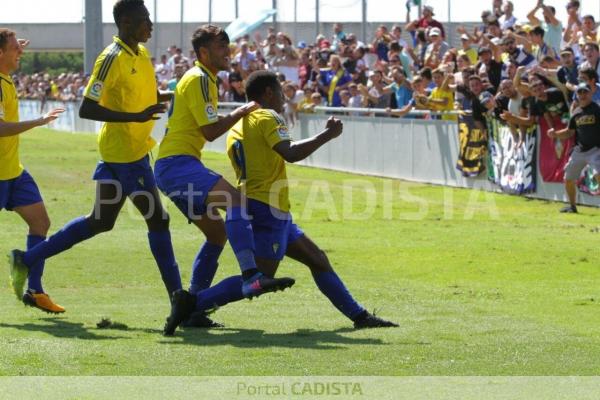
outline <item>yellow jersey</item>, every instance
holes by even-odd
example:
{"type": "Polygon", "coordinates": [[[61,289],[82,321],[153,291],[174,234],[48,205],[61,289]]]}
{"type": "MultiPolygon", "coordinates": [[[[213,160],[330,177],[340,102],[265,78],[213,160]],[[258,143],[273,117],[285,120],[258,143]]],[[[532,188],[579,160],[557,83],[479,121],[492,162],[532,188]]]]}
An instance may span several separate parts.
{"type": "MultiPolygon", "coordinates": [[[[20,162],[18,150],[19,144],[19,134],[7,137],[0,137],[0,180],[9,180],[18,177],[23,172],[23,167],[20,162]]],[[[0,119],[6,122],[19,122],[18,101],[16,89],[10,76],[0,73],[0,119]]]]}
{"type": "MultiPolygon", "coordinates": [[[[131,113],[141,112],[148,107],[157,103],[157,87],[154,70],[149,53],[144,46],[138,44],[137,52],[132,51],[119,37],[114,37],[113,43],[104,49],[96,60],[90,80],[84,91],[85,97],[97,102],[102,106],[110,110],[131,113]]],[[[156,143],[151,136],[154,120],[141,123],[135,122],[105,122],[102,126],[98,138],[100,155],[104,162],[127,163],[136,161],[144,157],[156,143]]]]}
{"type": "Polygon", "coordinates": [[[462,49],[462,48],[457,51],[458,56],[465,54],[467,55],[472,65],[476,65],[478,61],[478,53],[476,49],[472,47],[468,47],[470,48],[467,50],[462,49]]]}
{"type": "MultiPolygon", "coordinates": [[[[431,93],[430,98],[439,100],[448,99],[447,105],[432,105],[431,109],[435,111],[450,111],[454,110],[454,93],[449,90],[444,90],[439,87],[435,87],[431,93]]],[[[442,120],[446,120],[457,121],[456,115],[442,115],[442,120]]]]}
{"type": "Polygon", "coordinates": [[[273,110],[263,109],[258,109],[243,118],[232,127],[227,138],[227,152],[236,174],[238,188],[249,198],[257,200],[287,213],[290,208],[285,161],[273,148],[278,143],[291,140],[290,134],[283,118],[273,110]]]}
{"type": "Polygon", "coordinates": [[[203,65],[196,60],[195,67],[188,70],[177,84],[171,105],[165,136],[160,145],[158,159],[179,155],[189,155],[201,160],[201,153],[206,140],[199,128],[217,122],[218,93],[217,78],[203,65]]]}

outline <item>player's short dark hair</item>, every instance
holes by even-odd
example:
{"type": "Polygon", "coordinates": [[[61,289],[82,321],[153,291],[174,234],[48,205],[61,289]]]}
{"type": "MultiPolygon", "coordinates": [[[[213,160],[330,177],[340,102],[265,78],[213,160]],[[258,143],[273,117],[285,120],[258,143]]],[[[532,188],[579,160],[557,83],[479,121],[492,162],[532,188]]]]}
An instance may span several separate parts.
{"type": "Polygon", "coordinates": [[[423,67],[419,72],[419,75],[423,78],[429,80],[433,79],[432,78],[432,73],[431,68],[427,67],[423,67]]]}
{"type": "Polygon", "coordinates": [[[264,70],[259,70],[251,73],[247,80],[245,90],[246,88],[246,94],[249,101],[258,101],[264,94],[267,87],[275,90],[281,87],[281,85],[278,79],[276,74],[270,71],[264,70]]]}
{"type": "Polygon", "coordinates": [[[191,41],[194,52],[198,54],[200,48],[204,47],[204,48],[208,47],[211,42],[216,39],[221,40],[227,41],[229,44],[230,40],[228,34],[222,28],[212,25],[207,24],[202,26],[195,30],[192,36],[191,41]]]}
{"type": "Polygon", "coordinates": [[[543,38],[545,33],[544,29],[540,26],[537,26],[531,30],[530,34],[537,35],[535,36],[540,36],[543,38]]]}
{"type": "Polygon", "coordinates": [[[243,82],[243,78],[242,78],[241,74],[240,74],[236,72],[232,72],[234,73],[230,73],[228,79],[229,83],[236,82],[243,82]]]}
{"type": "Polygon", "coordinates": [[[5,49],[9,39],[12,37],[16,35],[15,31],[5,28],[0,28],[0,49],[6,50],[5,49]]]}
{"type": "Polygon", "coordinates": [[[587,67],[580,70],[579,73],[585,76],[589,79],[595,79],[593,80],[597,83],[599,78],[598,75],[597,71],[593,68],[589,67],[587,67]]]}
{"type": "Polygon", "coordinates": [[[113,7],[113,17],[116,24],[118,25],[121,23],[123,16],[130,16],[138,11],[140,7],[145,7],[144,0],[118,0],[113,7]]]}

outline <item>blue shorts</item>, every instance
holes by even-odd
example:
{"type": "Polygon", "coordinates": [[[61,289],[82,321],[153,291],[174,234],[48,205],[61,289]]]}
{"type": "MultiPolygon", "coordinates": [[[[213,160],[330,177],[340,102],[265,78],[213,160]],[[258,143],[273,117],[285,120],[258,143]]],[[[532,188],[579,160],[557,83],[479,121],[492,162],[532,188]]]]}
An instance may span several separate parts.
{"type": "Polygon", "coordinates": [[[187,217],[190,222],[198,219],[207,212],[206,201],[208,194],[221,178],[222,176],[205,167],[201,161],[192,156],[173,156],[160,159],[155,163],[155,176],[158,187],[165,195],[171,199],[183,214],[187,217]]]}
{"type": "Polygon", "coordinates": [[[271,207],[267,204],[253,199],[248,199],[248,213],[250,217],[254,235],[255,247],[255,256],[273,260],[281,260],[285,255],[288,244],[293,242],[300,238],[304,233],[293,221],[291,214],[276,209],[271,207]]]}
{"type": "Polygon", "coordinates": [[[3,209],[12,210],[17,207],[30,205],[44,201],[43,200],[37,185],[31,175],[25,170],[18,177],[8,180],[0,180],[0,210],[3,209]]]}
{"type": "Polygon", "coordinates": [[[128,196],[136,192],[152,192],[156,186],[154,175],[149,162],[149,157],[147,154],[145,157],[137,161],[129,163],[116,163],[100,161],[97,165],[96,169],[93,175],[93,179],[97,181],[110,181],[111,183],[120,184],[123,196],[128,196]]]}

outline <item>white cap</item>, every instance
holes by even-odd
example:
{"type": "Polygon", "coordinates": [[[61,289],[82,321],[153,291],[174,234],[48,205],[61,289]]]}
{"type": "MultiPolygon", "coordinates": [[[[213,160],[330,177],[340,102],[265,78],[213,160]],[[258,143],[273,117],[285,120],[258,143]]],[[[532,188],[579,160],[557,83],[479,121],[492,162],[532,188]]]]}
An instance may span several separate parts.
{"type": "Polygon", "coordinates": [[[469,40],[469,36],[466,34],[462,34],[460,37],[461,40],[469,40]]]}
{"type": "Polygon", "coordinates": [[[432,27],[429,32],[429,36],[441,36],[441,30],[437,27],[432,27]]]}

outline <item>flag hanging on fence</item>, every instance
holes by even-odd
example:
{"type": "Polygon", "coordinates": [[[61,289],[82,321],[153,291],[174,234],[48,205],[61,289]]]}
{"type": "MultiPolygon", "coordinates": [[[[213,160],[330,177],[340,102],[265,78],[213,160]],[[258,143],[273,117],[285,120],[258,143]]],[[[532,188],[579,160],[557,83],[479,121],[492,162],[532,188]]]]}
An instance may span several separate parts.
{"type": "Polygon", "coordinates": [[[527,130],[524,136],[524,143],[517,148],[511,128],[493,117],[488,120],[488,134],[489,158],[488,179],[501,187],[502,191],[513,194],[521,194],[534,192],[536,188],[536,144],[537,126],[533,126],[527,130]]]}
{"type": "Polygon", "coordinates": [[[464,177],[475,177],[485,170],[487,150],[487,140],[483,131],[475,127],[474,119],[469,115],[461,115],[458,122],[459,132],[459,156],[457,161],[456,168],[461,172],[464,177]]]}
{"type": "MultiPolygon", "coordinates": [[[[540,134],[540,155],[539,166],[541,176],[544,182],[563,182],[564,174],[564,168],[569,159],[574,143],[574,137],[564,140],[549,138],[547,134],[549,127],[545,118],[539,118],[540,134]]],[[[567,125],[557,116],[553,121],[555,130],[563,129],[567,125]]]]}
{"type": "Polygon", "coordinates": [[[588,164],[583,170],[577,182],[577,185],[580,191],[595,196],[600,195],[600,185],[594,178],[593,167],[592,169],[588,164]]]}

